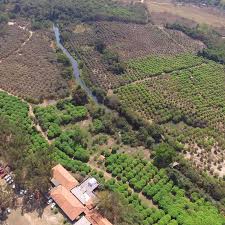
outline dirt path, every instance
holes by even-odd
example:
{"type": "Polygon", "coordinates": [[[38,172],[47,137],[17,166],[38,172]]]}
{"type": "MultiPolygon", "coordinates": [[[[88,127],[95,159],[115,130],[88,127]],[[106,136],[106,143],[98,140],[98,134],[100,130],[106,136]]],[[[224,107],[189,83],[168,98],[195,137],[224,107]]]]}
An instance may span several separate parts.
{"type": "MultiPolygon", "coordinates": [[[[21,47],[19,47],[15,50],[9,53],[6,57],[2,58],[0,58],[0,63],[1,63],[10,56],[14,54],[18,54],[21,50],[31,39],[34,33],[33,31],[29,31],[29,37],[19,46],[21,47]]],[[[26,30],[26,27],[17,26],[21,29],[26,30]]],[[[15,24],[12,25],[15,26],[15,24]]]]}
{"type": "Polygon", "coordinates": [[[9,95],[12,96],[19,98],[22,102],[26,102],[28,104],[29,108],[28,115],[32,120],[32,122],[36,129],[45,139],[50,145],[51,143],[51,142],[48,138],[44,131],[42,129],[40,125],[35,123],[35,121],[38,121],[34,118],[36,118],[34,112],[33,113],[33,109],[32,105],[23,99],[6,91],[0,88],[0,91],[5,92],[9,95]]]}
{"type": "Polygon", "coordinates": [[[44,131],[42,130],[41,126],[37,123],[38,124],[34,123],[38,120],[35,119],[36,117],[33,111],[33,108],[31,104],[27,103],[29,106],[29,110],[28,114],[29,116],[32,120],[33,124],[38,132],[42,135],[49,144],[51,144],[51,142],[48,138],[44,131]]]}
{"type": "Polygon", "coordinates": [[[49,205],[48,207],[46,207],[42,216],[40,218],[39,216],[36,212],[28,213],[21,215],[21,211],[19,207],[17,210],[13,210],[11,214],[9,216],[6,222],[6,225],[59,225],[63,224],[63,219],[64,221],[63,215],[60,213],[59,213],[55,215],[51,210],[49,205]]]}
{"type": "Polygon", "coordinates": [[[29,31],[29,35],[30,34],[28,38],[21,44],[20,48],[18,48],[15,52],[16,54],[29,42],[32,37],[34,32],[33,31],[29,31]]]}

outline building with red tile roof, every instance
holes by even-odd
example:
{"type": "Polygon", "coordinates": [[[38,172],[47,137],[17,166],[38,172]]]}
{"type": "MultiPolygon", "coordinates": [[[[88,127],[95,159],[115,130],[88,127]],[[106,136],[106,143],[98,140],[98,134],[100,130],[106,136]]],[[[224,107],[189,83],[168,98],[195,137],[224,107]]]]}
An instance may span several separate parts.
{"type": "Polygon", "coordinates": [[[52,168],[52,177],[51,182],[56,186],[61,185],[66,188],[66,189],[70,191],[72,189],[78,185],[79,183],[62,165],[59,164],[52,168]]]}
{"type": "Polygon", "coordinates": [[[69,190],[61,185],[59,185],[51,190],[50,194],[52,198],[56,203],[63,211],[68,217],[71,221],[73,221],[81,215],[85,211],[85,207],[69,190]]]}
{"type": "Polygon", "coordinates": [[[53,176],[51,180],[55,187],[50,191],[50,195],[55,202],[62,210],[66,215],[73,223],[75,225],[112,225],[107,219],[103,217],[94,209],[95,205],[94,204],[94,200],[95,196],[93,192],[99,185],[95,178],[90,178],[86,179],[83,183],[79,184],[79,182],[62,166],[59,164],[52,169],[52,174],[53,176]]]}

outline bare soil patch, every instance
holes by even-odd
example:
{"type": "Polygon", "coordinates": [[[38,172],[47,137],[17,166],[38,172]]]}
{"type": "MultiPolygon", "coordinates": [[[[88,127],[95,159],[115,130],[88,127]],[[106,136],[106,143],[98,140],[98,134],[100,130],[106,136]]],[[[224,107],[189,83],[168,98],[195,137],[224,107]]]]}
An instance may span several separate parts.
{"type": "Polygon", "coordinates": [[[172,2],[167,0],[153,1],[149,0],[145,0],[145,4],[146,4],[151,14],[152,12],[157,13],[168,13],[185,18],[189,19],[201,24],[206,24],[217,27],[221,27],[225,26],[225,15],[223,12],[213,8],[207,7],[200,7],[192,5],[176,4],[172,3],[172,2]]]}
{"type": "Polygon", "coordinates": [[[43,215],[40,218],[36,212],[30,213],[24,213],[26,214],[22,215],[20,209],[14,210],[12,212],[9,216],[7,220],[7,224],[10,225],[52,225],[61,225],[63,222],[63,217],[61,213],[54,215],[49,206],[44,210],[44,211],[43,215]]]}

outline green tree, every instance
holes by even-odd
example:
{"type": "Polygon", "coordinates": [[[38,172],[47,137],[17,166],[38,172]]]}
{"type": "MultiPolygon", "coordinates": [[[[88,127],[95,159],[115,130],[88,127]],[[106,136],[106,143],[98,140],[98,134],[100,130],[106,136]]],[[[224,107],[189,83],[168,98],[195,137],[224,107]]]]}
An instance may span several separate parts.
{"type": "Polygon", "coordinates": [[[173,160],[176,154],[176,152],[173,147],[165,143],[161,143],[161,144],[156,145],[153,150],[154,150],[154,155],[155,153],[154,159],[154,163],[156,166],[163,167],[167,167],[173,160]]]}
{"type": "Polygon", "coordinates": [[[73,91],[72,98],[72,103],[75,105],[84,105],[88,103],[88,97],[85,91],[79,86],[73,91]]]}
{"type": "Polygon", "coordinates": [[[131,206],[128,203],[122,195],[117,192],[114,192],[104,191],[99,193],[98,198],[99,196],[99,201],[97,205],[98,209],[101,214],[102,215],[110,220],[113,224],[118,225],[137,225],[142,224],[142,220],[140,214],[131,206]]]}

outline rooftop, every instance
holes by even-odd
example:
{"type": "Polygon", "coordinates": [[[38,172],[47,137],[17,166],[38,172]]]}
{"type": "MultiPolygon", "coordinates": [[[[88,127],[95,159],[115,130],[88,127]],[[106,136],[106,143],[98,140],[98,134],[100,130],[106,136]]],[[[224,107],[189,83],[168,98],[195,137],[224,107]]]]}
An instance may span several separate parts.
{"type": "Polygon", "coordinates": [[[61,185],[65,187],[66,189],[70,190],[78,185],[79,183],[64,167],[59,164],[58,165],[52,168],[52,183],[56,186],[61,185]]]}
{"type": "Polygon", "coordinates": [[[85,205],[84,207],[81,203],[71,192],[61,185],[59,185],[51,190],[50,194],[52,198],[57,204],[64,212],[69,218],[72,222],[73,221],[80,215],[85,211],[85,205]]]}
{"type": "Polygon", "coordinates": [[[86,214],[86,218],[90,221],[92,225],[112,225],[107,219],[103,217],[95,210],[90,210],[92,211],[87,211],[86,214]]]}
{"type": "Polygon", "coordinates": [[[86,180],[80,185],[76,187],[71,190],[72,194],[73,194],[79,199],[81,203],[85,205],[86,204],[95,198],[95,194],[93,192],[99,185],[96,179],[94,178],[89,178],[86,180]]]}

